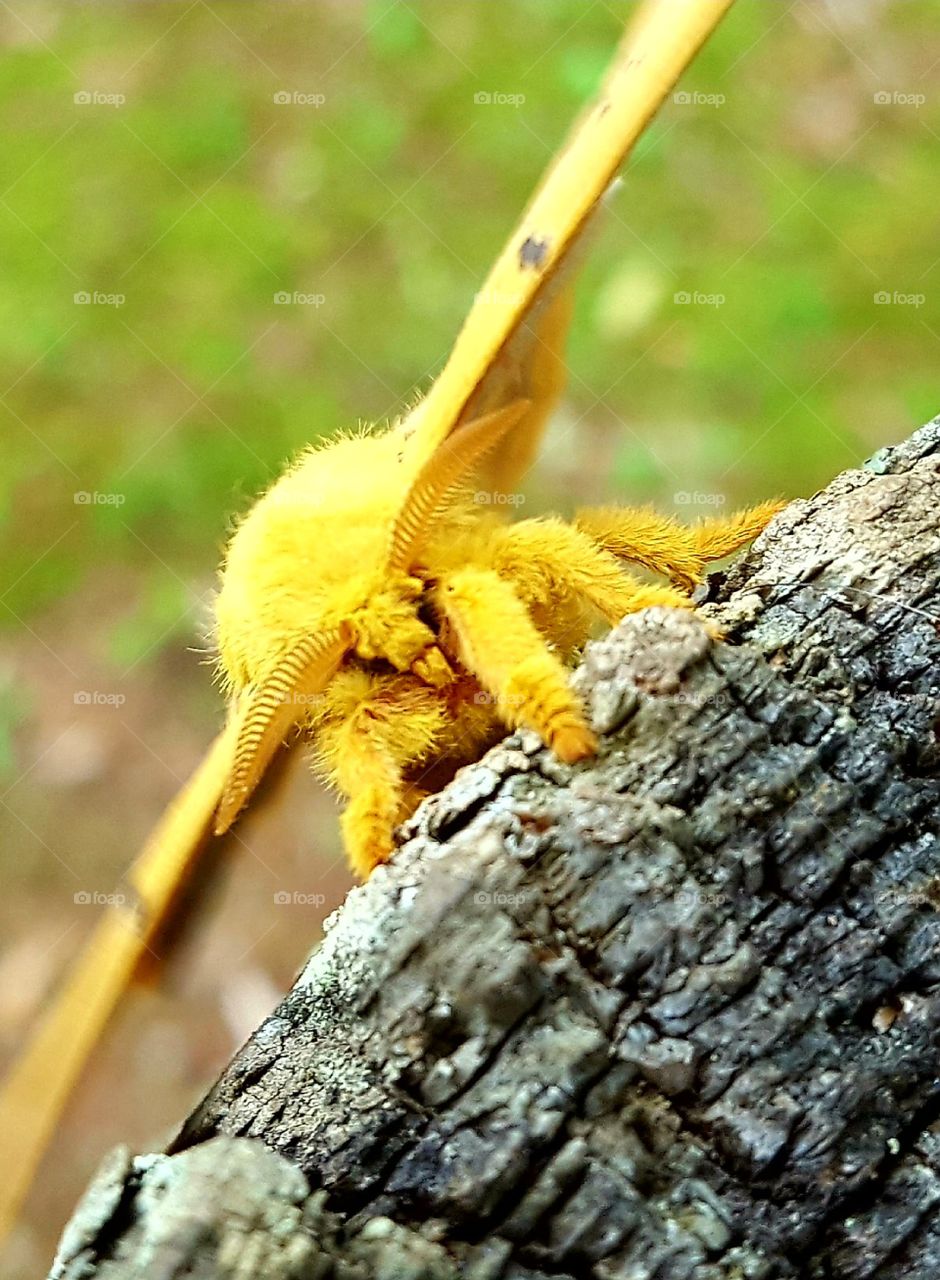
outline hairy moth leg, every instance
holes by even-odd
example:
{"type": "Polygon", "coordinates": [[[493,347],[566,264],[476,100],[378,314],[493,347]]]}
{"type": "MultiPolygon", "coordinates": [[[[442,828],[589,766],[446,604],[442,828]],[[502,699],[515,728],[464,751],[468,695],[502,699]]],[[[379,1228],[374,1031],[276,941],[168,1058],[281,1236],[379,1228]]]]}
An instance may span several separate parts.
{"type": "Polygon", "coordinates": [[[523,595],[528,597],[527,582],[531,584],[532,598],[544,603],[558,593],[572,593],[584,599],[613,626],[625,615],[652,606],[691,608],[689,597],[674,588],[639,582],[628,574],[615,556],[595,543],[587,533],[558,519],[523,521],[502,531],[501,546],[493,567],[504,572],[519,584],[523,595]]]}
{"type": "Polygon", "coordinates": [[[618,506],[587,508],[576,513],[575,525],[614,556],[640,564],[667,577],[681,590],[691,592],[704,575],[706,563],[731,554],[753,540],[784,503],[768,502],[730,515],[703,521],[691,526],[647,508],[640,509],[618,506]]]}
{"type": "Polygon", "coordinates": [[[690,592],[702,576],[703,560],[689,527],[671,517],[659,514],[651,508],[634,508],[619,506],[585,508],[576,513],[574,525],[615,557],[630,561],[669,578],[679,588],[690,592]]]}
{"type": "Polygon", "coordinates": [[[455,633],[461,662],[496,700],[498,715],[507,725],[528,727],[536,731],[561,760],[572,763],[594,753],[597,741],[585,720],[580,701],[570,688],[566,669],[552,653],[511,585],[491,570],[468,568],[456,571],[442,580],[435,593],[435,601],[455,633]]]}
{"type": "Polygon", "coordinates": [[[354,872],[365,880],[378,863],[386,861],[394,849],[393,828],[413,811],[421,797],[413,783],[405,780],[406,770],[422,762],[432,752],[446,717],[446,710],[434,692],[408,677],[362,683],[357,690],[353,682],[364,673],[353,673],[348,685],[338,676],[332,696],[335,712],[321,723],[317,736],[318,763],[327,776],[349,799],[340,820],[348,858],[354,872]]]}
{"type": "Polygon", "coordinates": [[[726,517],[719,517],[703,520],[689,528],[696,548],[704,562],[721,559],[744,547],[761,533],[773,517],[788,504],[779,500],[771,500],[733,513],[726,517]]]}

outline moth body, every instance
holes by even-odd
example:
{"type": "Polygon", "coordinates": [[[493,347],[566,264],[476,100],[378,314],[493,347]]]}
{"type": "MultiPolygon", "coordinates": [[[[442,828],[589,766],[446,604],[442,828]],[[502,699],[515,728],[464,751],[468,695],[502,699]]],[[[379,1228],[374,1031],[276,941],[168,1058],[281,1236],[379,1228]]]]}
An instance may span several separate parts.
{"type": "MultiPolygon", "coordinates": [[[[290,732],[311,744],[316,771],[350,800],[342,823],[352,864],[363,875],[392,852],[394,828],[422,798],[511,727],[534,728],[561,759],[574,763],[595,750],[594,737],[568,681],[568,670],[599,619],[613,624],[628,612],[651,605],[692,607],[686,589],[700,576],[706,560],[743,544],[767,522],[772,506],[691,528],[650,511],[611,508],[582,512],[573,524],[552,516],[507,523],[502,508],[477,503],[467,478],[447,460],[439,462],[447,483],[425,499],[423,462],[405,429],[342,436],[304,452],[238,524],[226,554],[216,612],[220,670],[235,712],[246,717],[244,778],[233,791],[231,815],[242,805],[279,740],[290,732]],[[624,562],[632,560],[670,577],[676,586],[647,585],[629,576],[624,562]],[[415,493],[418,535],[396,536],[406,495],[415,493]]],[[[471,427],[468,457],[477,462],[475,438],[471,427]]]]}
{"type": "Polygon", "coordinates": [[[380,573],[395,504],[404,483],[401,443],[391,435],[359,432],[305,450],[291,467],[261,496],[238,525],[227,549],[216,606],[217,640],[222,672],[233,690],[258,681],[277,654],[285,653],[296,638],[319,629],[337,607],[341,610],[367,575],[380,573]]]}

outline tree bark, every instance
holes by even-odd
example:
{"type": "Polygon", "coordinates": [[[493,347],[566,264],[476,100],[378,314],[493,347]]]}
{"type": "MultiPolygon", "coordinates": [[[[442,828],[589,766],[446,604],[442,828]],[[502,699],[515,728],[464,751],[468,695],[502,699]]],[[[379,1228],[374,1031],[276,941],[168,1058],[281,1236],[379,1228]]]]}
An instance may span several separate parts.
{"type": "Polygon", "coordinates": [[[571,769],[555,760],[530,733],[515,733],[418,810],[393,861],[351,894],[291,991],[231,1062],[164,1155],[112,1154],[68,1224],[52,1274],[57,1280],[222,1277],[238,1280],[452,1280],[767,1280],[778,1277],[909,1280],[940,1276],[940,915],[940,844],[937,840],[940,418],[810,499],[792,502],[735,568],[709,579],[698,616],[657,609],[633,616],[588,649],[575,679],[603,739],[597,760],[571,769]]]}

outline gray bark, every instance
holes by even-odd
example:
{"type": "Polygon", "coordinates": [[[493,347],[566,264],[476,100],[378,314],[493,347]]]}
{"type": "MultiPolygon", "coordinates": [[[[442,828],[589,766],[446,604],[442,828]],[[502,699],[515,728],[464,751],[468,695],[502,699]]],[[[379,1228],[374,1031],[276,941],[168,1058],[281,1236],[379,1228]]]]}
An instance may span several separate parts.
{"type": "Polygon", "coordinates": [[[698,618],[658,609],[631,617],[589,649],[575,678],[603,738],[598,760],[572,769],[555,761],[531,734],[514,734],[420,808],[394,861],[352,893],[291,991],[232,1061],[164,1155],[112,1155],[69,1223],[52,1274],[60,1280],[200,1277],[425,1280],[747,1280],[806,1277],[924,1280],[940,1275],[940,915],[940,844],[937,839],[940,419],[808,500],[794,501],[731,572],[710,579],[700,612],[726,633],[717,644],[698,618]]]}

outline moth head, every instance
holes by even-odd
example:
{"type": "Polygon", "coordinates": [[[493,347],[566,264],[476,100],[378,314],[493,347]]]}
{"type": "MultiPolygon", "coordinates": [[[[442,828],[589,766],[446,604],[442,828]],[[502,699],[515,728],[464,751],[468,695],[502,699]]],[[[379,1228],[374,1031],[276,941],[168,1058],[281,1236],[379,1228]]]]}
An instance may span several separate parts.
{"type": "MultiPolygon", "coordinates": [[[[216,835],[227,830],[248,801],[282,742],[309,716],[311,700],[320,696],[345,657],[355,649],[362,630],[351,621],[356,608],[350,608],[348,617],[340,616],[339,622],[301,635],[269,662],[259,677],[247,683],[245,671],[232,670],[233,662],[221,651],[223,675],[233,688],[244,685],[233,701],[239,726],[233,763],[215,819],[216,835]]],[[[381,586],[404,577],[433,528],[479,461],[521,420],[530,404],[525,400],[518,400],[457,427],[423,463],[419,462],[392,521],[386,560],[375,580],[381,586]]],[[[355,573],[345,585],[351,606],[359,605],[355,573]]],[[[385,654],[399,667],[393,652],[385,654]]],[[[415,613],[414,625],[423,631],[415,613]]]]}

